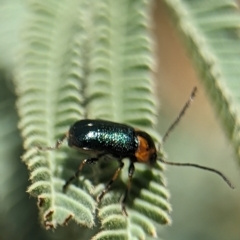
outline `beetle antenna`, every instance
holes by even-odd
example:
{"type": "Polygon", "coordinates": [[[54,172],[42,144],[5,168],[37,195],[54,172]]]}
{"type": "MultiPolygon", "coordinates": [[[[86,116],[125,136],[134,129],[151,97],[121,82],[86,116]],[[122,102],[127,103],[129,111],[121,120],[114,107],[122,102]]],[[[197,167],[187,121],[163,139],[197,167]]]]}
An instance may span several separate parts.
{"type": "Polygon", "coordinates": [[[196,164],[192,163],[178,163],[165,161],[165,160],[161,158],[157,159],[161,162],[165,164],[177,166],[188,166],[198,168],[209,171],[213,172],[217,174],[227,183],[229,187],[233,189],[235,188],[227,177],[221,172],[215,169],[211,168],[196,164]]]}
{"type": "MultiPolygon", "coordinates": [[[[164,159],[160,158],[158,160],[163,163],[166,164],[176,166],[186,166],[193,167],[209,171],[213,172],[220,176],[228,185],[230,188],[234,189],[234,187],[228,178],[221,172],[215,169],[192,163],[178,163],[166,161],[164,159]]],[[[185,104],[178,116],[175,120],[170,126],[163,137],[162,142],[163,143],[165,142],[171,132],[176,126],[179,122],[189,107],[193,100],[196,95],[197,89],[197,87],[194,87],[188,100],[185,104]]]]}
{"type": "Polygon", "coordinates": [[[197,87],[194,87],[188,100],[185,104],[184,106],[175,120],[170,126],[165,134],[162,139],[162,143],[164,143],[168,137],[169,135],[179,122],[185,113],[186,111],[189,107],[193,100],[196,95],[197,89],[197,87]]]}

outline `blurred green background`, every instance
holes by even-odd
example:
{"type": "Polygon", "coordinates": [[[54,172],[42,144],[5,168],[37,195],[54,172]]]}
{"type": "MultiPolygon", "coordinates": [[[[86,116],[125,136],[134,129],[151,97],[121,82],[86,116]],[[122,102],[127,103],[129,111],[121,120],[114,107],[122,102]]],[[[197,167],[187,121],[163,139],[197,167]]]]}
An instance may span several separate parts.
{"type": "MultiPolygon", "coordinates": [[[[194,86],[198,86],[199,91],[193,104],[177,128],[172,133],[164,147],[170,161],[181,162],[190,162],[202,164],[220,170],[230,178],[237,189],[232,190],[218,177],[208,172],[189,168],[167,167],[166,175],[171,195],[173,225],[166,227],[159,227],[159,235],[165,239],[174,240],[240,240],[240,186],[239,167],[236,162],[233,150],[224,134],[201,86],[176,33],[171,25],[168,15],[161,1],[155,1],[153,9],[153,35],[156,40],[156,50],[155,54],[157,62],[156,76],[157,94],[159,101],[158,131],[163,134],[179,112],[194,86]]],[[[20,161],[21,145],[20,135],[17,129],[17,115],[15,105],[15,95],[12,80],[14,73],[14,65],[16,60],[17,48],[26,17],[27,10],[22,0],[0,0],[0,115],[1,132],[0,137],[0,197],[1,201],[0,212],[0,240],[16,239],[46,239],[46,234],[38,222],[36,202],[25,193],[28,185],[27,181],[28,175],[26,168],[20,161]],[[29,230],[27,226],[29,221],[35,222],[35,228],[29,230]]],[[[54,234],[50,233],[47,238],[54,239],[54,234]]],[[[64,227],[56,232],[64,232],[64,227]]]]}

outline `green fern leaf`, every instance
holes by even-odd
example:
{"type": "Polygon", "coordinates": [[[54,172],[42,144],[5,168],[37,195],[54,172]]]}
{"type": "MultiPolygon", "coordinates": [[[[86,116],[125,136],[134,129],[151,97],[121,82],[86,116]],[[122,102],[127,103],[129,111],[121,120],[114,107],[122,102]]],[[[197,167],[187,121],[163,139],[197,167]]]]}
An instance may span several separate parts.
{"type": "Polygon", "coordinates": [[[173,0],[164,0],[172,13],[172,16],[186,44],[200,76],[204,87],[210,98],[224,128],[229,138],[232,142],[235,148],[238,158],[240,158],[239,132],[240,126],[240,90],[240,73],[239,68],[240,60],[239,56],[240,48],[240,40],[239,33],[240,19],[237,4],[230,0],[200,1],[193,1],[183,0],[179,1],[173,0]]]}
{"type": "MultiPolygon", "coordinates": [[[[32,183],[28,190],[30,194],[38,198],[41,211],[41,216],[43,223],[46,227],[56,227],[57,224],[63,224],[72,217],[77,222],[90,227],[94,226],[94,221],[95,201],[84,191],[79,188],[71,187],[68,192],[69,197],[62,193],[62,188],[64,180],[60,178],[63,171],[62,166],[58,167],[60,163],[69,157],[66,153],[66,149],[61,149],[57,152],[47,152],[43,154],[32,147],[35,145],[52,145],[60,135],[67,131],[69,125],[78,119],[83,118],[84,112],[83,108],[81,107],[83,98],[80,92],[81,87],[81,81],[84,77],[83,58],[81,49],[84,37],[84,30],[78,32],[74,29],[81,28],[81,23],[75,18],[68,18],[71,11],[75,10],[75,16],[78,16],[78,11],[83,10],[77,1],[72,1],[70,5],[64,2],[48,1],[35,1],[30,4],[34,13],[31,17],[30,24],[25,31],[25,36],[24,41],[26,45],[22,55],[22,66],[19,67],[19,76],[16,81],[20,97],[18,103],[18,107],[22,118],[20,124],[23,136],[25,140],[24,145],[27,151],[23,158],[31,172],[30,178],[32,183]],[[66,37],[60,38],[61,34],[66,37]],[[83,199],[82,204],[79,199],[83,199]],[[63,20],[65,24],[61,24],[63,20]]],[[[89,189],[88,183],[84,183],[84,188],[89,189]]]]}
{"type": "MultiPolygon", "coordinates": [[[[56,140],[65,134],[71,124],[79,119],[86,118],[105,119],[130,124],[150,133],[155,140],[159,142],[159,137],[153,129],[155,123],[156,109],[152,83],[152,53],[151,40],[148,33],[149,22],[148,15],[150,1],[143,0],[102,1],[92,0],[74,0],[68,1],[44,0],[35,0],[30,2],[31,13],[28,24],[25,29],[16,81],[17,90],[19,95],[18,108],[21,118],[20,125],[26,151],[23,158],[30,171],[30,178],[32,183],[28,190],[31,195],[38,198],[38,203],[42,223],[47,228],[55,228],[59,224],[67,224],[70,219],[89,228],[94,226],[94,221],[97,204],[94,197],[103,189],[105,183],[110,180],[116,167],[115,163],[104,162],[90,168],[86,166],[78,180],[78,186],[71,185],[65,195],[62,191],[62,187],[66,179],[74,173],[83,156],[63,146],[58,151],[38,151],[35,146],[53,146],[56,140]]],[[[127,173],[124,168],[122,175],[114,185],[113,190],[108,193],[98,207],[98,216],[101,221],[101,231],[93,239],[110,239],[117,235],[119,239],[145,238],[149,236],[156,236],[156,230],[153,221],[163,224],[171,223],[168,213],[171,209],[168,201],[169,195],[164,186],[165,179],[162,175],[162,167],[159,163],[154,170],[136,163],[136,169],[132,186],[132,193],[128,203],[129,219],[122,215],[119,199],[125,188],[127,180],[127,173]]]]}

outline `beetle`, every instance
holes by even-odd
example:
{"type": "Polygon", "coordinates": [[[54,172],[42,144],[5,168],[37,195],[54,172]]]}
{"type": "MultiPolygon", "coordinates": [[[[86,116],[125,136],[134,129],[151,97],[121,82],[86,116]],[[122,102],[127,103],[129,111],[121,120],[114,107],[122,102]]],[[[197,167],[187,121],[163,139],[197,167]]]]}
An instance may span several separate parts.
{"type": "MultiPolygon", "coordinates": [[[[128,158],[130,163],[128,170],[128,181],[126,189],[120,200],[123,214],[128,215],[126,209],[125,204],[131,187],[131,183],[135,168],[134,167],[134,163],[143,163],[152,166],[156,163],[157,160],[165,164],[180,166],[190,166],[213,172],[217,174],[232,188],[234,187],[225,175],[219,171],[211,168],[191,163],[178,163],[166,161],[162,158],[158,158],[156,146],[151,136],[145,132],[125,124],[118,123],[105,120],[84,119],[76,122],[72,125],[67,133],[63,137],[63,138],[57,141],[55,147],[43,147],[39,146],[38,149],[43,150],[54,150],[59,148],[66,138],[68,142],[68,146],[76,148],[90,156],[83,160],[78,169],[72,177],[67,180],[63,187],[63,191],[65,192],[72,181],[79,177],[81,171],[85,164],[97,162],[103,157],[110,156],[118,161],[119,165],[112,178],[106,185],[102,191],[97,197],[97,201],[100,202],[118,176],[124,166],[123,159],[128,158]]],[[[195,87],[190,96],[177,118],[169,128],[163,138],[161,143],[165,142],[169,134],[178,123],[191,103],[196,94],[197,88],[195,87]]]]}

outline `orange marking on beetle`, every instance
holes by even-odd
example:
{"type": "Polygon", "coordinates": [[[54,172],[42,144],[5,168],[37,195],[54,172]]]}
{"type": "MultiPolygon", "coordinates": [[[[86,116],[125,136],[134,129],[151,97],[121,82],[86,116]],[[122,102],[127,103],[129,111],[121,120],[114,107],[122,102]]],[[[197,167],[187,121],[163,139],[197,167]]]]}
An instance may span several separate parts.
{"type": "Polygon", "coordinates": [[[144,138],[140,136],[137,136],[139,144],[138,143],[138,148],[135,153],[135,157],[137,158],[138,162],[144,163],[148,163],[150,161],[150,157],[155,151],[156,153],[156,149],[152,147],[149,146],[148,141],[144,138]]]}

